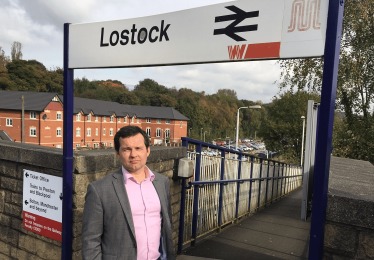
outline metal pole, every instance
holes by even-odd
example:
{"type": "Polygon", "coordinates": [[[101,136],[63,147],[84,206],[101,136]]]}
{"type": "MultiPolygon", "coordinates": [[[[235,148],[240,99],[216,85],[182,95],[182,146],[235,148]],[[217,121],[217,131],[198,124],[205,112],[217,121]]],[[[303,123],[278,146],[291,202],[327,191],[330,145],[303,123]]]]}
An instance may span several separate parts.
{"type": "Polygon", "coordinates": [[[302,142],[301,157],[301,168],[303,165],[303,158],[304,142],[304,138],[305,122],[305,116],[302,116],[301,119],[303,119],[303,129],[302,138],[302,142]]]}
{"type": "MultiPolygon", "coordinates": [[[[24,109],[24,95],[22,95],[22,138],[21,142],[24,143],[25,143],[25,124],[24,109]]],[[[39,135],[40,137],[41,130],[39,127],[39,135]]],[[[41,112],[39,115],[39,119],[41,114],[41,112]]]]}
{"type": "Polygon", "coordinates": [[[201,128],[201,140],[203,140],[202,136],[202,132],[203,128],[201,128]]]}
{"type": "Polygon", "coordinates": [[[61,259],[68,260],[72,260],[72,199],[73,159],[73,116],[74,98],[73,94],[74,90],[74,70],[69,69],[69,24],[65,22],[64,27],[64,70],[63,74],[64,78],[63,84],[64,86],[63,109],[64,113],[63,128],[64,133],[63,136],[63,204],[62,227],[62,242],[61,259]]]}
{"type": "MultiPolygon", "coordinates": [[[[199,187],[198,185],[194,185],[193,190],[194,188],[194,194],[192,218],[192,236],[191,247],[195,246],[197,234],[198,210],[199,211],[198,207],[199,203],[199,187]]],[[[196,152],[199,154],[196,158],[195,175],[195,181],[199,181],[200,179],[201,158],[202,144],[198,144],[196,148],[196,152]]]]}
{"type": "Polygon", "coordinates": [[[338,71],[340,47],[344,7],[344,0],[330,0],[329,3],[326,37],[324,63],[324,68],[322,84],[321,99],[321,104],[320,108],[323,113],[319,113],[317,141],[316,146],[316,162],[314,172],[314,187],[312,207],[312,213],[309,252],[309,259],[323,259],[324,230],[326,215],[328,185],[330,165],[332,142],[332,137],[335,105],[338,71]]]}
{"type": "MultiPolygon", "coordinates": [[[[182,184],[181,199],[180,218],[179,228],[178,245],[178,253],[179,255],[182,251],[183,247],[184,224],[185,220],[185,207],[186,187],[186,179],[182,179],[182,184]]],[[[182,140],[182,146],[187,148],[188,151],[188,141],[186,140],[182,140]]]]}
{"type": "Polygon", "coordinates": [[[241,108],[247,108],[245,107],[239,107],[237,113],[237,119],[236,134],[236,143],[235,147],[237,150],[238,146],[238,142],[239,128],[239,112],[241,108]]]}

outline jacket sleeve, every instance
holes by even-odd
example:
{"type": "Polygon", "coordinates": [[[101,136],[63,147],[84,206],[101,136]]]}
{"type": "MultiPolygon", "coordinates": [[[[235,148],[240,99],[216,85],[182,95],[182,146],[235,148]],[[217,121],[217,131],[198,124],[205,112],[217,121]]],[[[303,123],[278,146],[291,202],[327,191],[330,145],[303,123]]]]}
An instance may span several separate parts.
{"type": "Polygon", "coordinates": [[[98,193],[93,184],[92,183],[88,185],[83,214],[82,225],[82,260],[102,260],[101,242],[101,238],[103,233],[103,209],[101,201],[98,193]]]}

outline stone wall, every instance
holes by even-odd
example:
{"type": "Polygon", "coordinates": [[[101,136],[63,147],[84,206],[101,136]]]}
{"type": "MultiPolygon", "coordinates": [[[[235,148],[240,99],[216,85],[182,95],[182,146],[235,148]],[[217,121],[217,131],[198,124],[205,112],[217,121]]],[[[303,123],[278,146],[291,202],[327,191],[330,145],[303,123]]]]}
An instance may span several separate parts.
{"type": "MultiPolygon", "coordinates": [[[[25,169],[51,175],[62,177],[62,150],[58,149],[4,141],[0,141],[0,260],[12,259],[29,260],[52,260],[61,258],[61,243],[57,241],[44,237],[24,229],[22,223],[23,179],[23,170],[25,169]]],[[[81,259],[81,222],[87,185],[91,182],[100,178],[117,169],[121,166],[114,153],[114,148],[104,150],[96,150],[75,152],[74,157],[73,192],[73,241],[72,245],[73,251],[73,259],[81,259]]],[[[151,147],[151,152],[147,164],[149,168],[170,178],[173,226],[173,237],[175,248],[177,248],[179,221],[181,186],[179,181],[171,180],[177,168],[178,159],[185,156],[186,149],[182,147],[151,147]]]]}
{"type": "Polygon", "coordinates": [[[374,259],[374,166],[368,162],[356,160],[332,157],[330,171],[328,198],[325,228],[324,253],[324,260],[374,259]]]}

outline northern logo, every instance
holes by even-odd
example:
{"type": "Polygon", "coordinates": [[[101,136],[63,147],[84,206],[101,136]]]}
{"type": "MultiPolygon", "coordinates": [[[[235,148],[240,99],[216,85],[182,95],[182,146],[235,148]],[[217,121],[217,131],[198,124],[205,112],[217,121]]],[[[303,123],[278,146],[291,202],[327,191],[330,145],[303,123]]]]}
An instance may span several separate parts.
{"type": "Polygon", "coordinates": [[[319,18],[320,12],[321,0],[294,0],[292,7],[291,19],[290,24],[288,28],[288,33],[292,32],[296,29],[299,31],[305,31],[309,30],[312,25],[314,30],[319,30],[321,25],[319,18]]]}

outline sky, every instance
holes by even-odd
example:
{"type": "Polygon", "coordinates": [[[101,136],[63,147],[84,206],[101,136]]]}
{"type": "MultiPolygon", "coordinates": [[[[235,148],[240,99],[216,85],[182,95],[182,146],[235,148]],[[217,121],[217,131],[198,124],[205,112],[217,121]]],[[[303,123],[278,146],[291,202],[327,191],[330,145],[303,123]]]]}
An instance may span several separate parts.
{"type": "MultiPolygon", "coordinates": [[[[63,66],[63,23],[84,23],[132,18],[166,13],[203,6],[226,2],[221,0],[191,0],[187,1],[165,0],[108,0],[104,1],[92,0],[1,0],[0,11],[0,46],[5,50],[5,55],[10,56],[11,44],[15,41],[21,42],[23,47],[22,51],[24,60],[37,60],[45,65],[49,69],[63,66]]],[[[80,78],[85,77],[90,80],[119,80],[131,89],[140,81],[146,78],[150,78],[167,87],[186,88],[191,89],[197,92],[205,91],[205,94],[214,94],[220,89],[226,88],[235,90],[239,99],[244,99],[254,101],[260,100],[264,103],[269,103],[278,92],[278,87],[274,82],[279,79],[280,72],[279,65],[274,61],[253,61],[245,62],[157,67],[105,69],[74,70],[74,78],[80,78]]]]}

